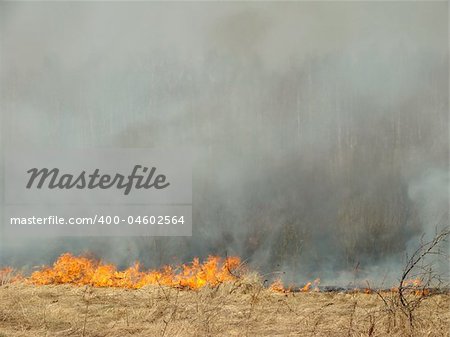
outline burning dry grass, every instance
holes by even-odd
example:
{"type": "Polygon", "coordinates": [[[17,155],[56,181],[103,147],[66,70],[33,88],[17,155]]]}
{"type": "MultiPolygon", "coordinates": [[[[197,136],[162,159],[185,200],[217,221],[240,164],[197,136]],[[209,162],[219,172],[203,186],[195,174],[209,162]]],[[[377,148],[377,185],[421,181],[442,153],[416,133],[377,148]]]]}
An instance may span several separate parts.
{"type": "MultiPolygon", "coordinates": [[[[82,256],[75,256],[69,253],[65,253],[59,257],[51,267],[46,267],[33,273],[28,281],[37,285],[63,284],[84,285],[90,285],[96,287],[112,287],[138,289],[148,285],[158,285],[194,289],[198,289],[208,285],[217,287],[220,283],[237,280],[235,274],[241,267],[240,257],[228,257],[224,259],[216,256],[210,256],[201,263],[197,257],[189,264],[183,264],[177,267],[167,265],[158,270],[142,271],[138,262],[124,270],[118,270],[114,264],[107,264],[99,260],[82,256]]],[[[8,267],[5,271],[12,271],[8,267]]]]}
{"type": "Polygon", "coordinates": [[[197,258],[192,263],[176,267],[166,266],[158,270],[141,271],[138,264],[124,270],[118,270],[116,266],[82,256],[78,257],[64,253],[52,266],[40,269],[27,278],[16,274],[12,268],[0,269],[0,337],[37,336],[111,336],[312,336],[449,336],[449,314],[450,294],[431,294],[417,291],[419,284],[413,282],[412,289],[404,288],[405,294],[424,300],[415,309],[412,323],[399,301],[399,290],[392,290],[381,293],[374,290],[349,293],[329,292],[319,292],[319,278],[294,291],[277,281],[268,287],[263,284],[258,276],[247,271],[238,258],[228,258],[210,257],[201,263],[197,258]]]}
{"type": "Polygon", "coordinates": [[[402,312],[388,311],[381,298],[375,294],[353,293],[354,294],[309,292],[281,294],[264,287],[254,276],[220,284],[215,287],[207,286],[197,290],[189,290],[159,285],[148,285],[139,289],[105,288],[94,288],[90,286],[56,285],[38,286],[20,282],[0,286],[0,337],[37,336],[118,336],[314,336],[449,336],[450,315],[449,310],[450,298],[449,294],[438,294],[426,298],[416,312],[413,331],[402,312]]]}

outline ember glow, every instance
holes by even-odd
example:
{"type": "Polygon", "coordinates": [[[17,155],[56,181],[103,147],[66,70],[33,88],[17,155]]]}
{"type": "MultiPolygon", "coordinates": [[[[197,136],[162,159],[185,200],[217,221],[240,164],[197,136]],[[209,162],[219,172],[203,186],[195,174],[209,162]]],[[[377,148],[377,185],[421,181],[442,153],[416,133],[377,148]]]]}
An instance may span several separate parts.
{"type": "Polygon", "coordinates": [[[81,256],[74,256],[68,252],[59,257],[52,267],[47,267],[32,274],[28,281],[36,285],[62,284],[89,285],[97,287],[115,287],[137,289],[147,285],[158,285],[178,287],[192,289],[197,289],[207,286],[216,286],[221,283],[236,280],[237,276],[233,273],[242,265],[239,257],[228,257],[224,259],[216,256],[210,256],[202,263],[195,257],[191,263],[182,265],[178,267],[166,266],[158,270],[141,271],[139,262],[124,270],[118,270],[114,264],[105,264],[100,261],[81,256]]]}

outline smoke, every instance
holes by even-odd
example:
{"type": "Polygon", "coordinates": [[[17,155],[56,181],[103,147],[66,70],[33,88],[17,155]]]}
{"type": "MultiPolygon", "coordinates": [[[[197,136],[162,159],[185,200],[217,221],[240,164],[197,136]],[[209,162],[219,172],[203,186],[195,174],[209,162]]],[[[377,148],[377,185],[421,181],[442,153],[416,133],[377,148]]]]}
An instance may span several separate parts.
{"type": "Polygon", "coordinates": [[[190,146],[195,154],[193,185],[193,238],[92,238],[1,242],[1,264],[28,265],[47,263],[64,251],[89,252],[124,265],[138,258],[148,266],[186,260],[196,256],[238,254],[263,273],[282,272],[287,281],[297,282],[318,277],[329,283],[345,283],[369,277],[377,281],[397,277],[406,252],[417,245],[422,234],[432,235],[436,225],[448,224],[448,45],[447,4],[443,2],[249,3],[13,3],[1,3],[1,24],[2,143],[5,150],[17,147],[157,147],[190,146]]]}

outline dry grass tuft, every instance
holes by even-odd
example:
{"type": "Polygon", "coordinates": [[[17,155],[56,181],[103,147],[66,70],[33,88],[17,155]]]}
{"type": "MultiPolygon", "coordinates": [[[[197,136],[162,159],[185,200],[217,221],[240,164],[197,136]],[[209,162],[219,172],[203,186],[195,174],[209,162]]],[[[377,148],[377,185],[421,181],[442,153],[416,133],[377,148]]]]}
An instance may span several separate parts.
{"type": "Polygon", "coordinates": [[[371,336],[428,336],[432,337],[449,336],[449,314],[450,294],[439,294],[425,298],[416,313],[414,328],[410,327],[407,317],[401,313],[387,308],[380,297],[375,294],[353,293],[301,293],[279,294],[266,289],[255,275],[249,275],[237,281],[224,283],[214,288],[205,287],[198,291],[192,291],[160,286],[148,286],[138,290],[107,288],[75,287],[70,285],[48,286],[35,286],[17,282],[0,287],[0,337],[37,336],[79,336],[83,337],[118,336],[308,336],[371,336]]]}

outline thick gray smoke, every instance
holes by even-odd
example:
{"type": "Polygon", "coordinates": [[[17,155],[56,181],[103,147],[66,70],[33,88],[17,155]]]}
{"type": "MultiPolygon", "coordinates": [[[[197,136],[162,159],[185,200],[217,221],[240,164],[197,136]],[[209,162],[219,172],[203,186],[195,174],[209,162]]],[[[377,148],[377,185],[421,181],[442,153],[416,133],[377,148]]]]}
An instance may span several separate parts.
{"type": "Polygon", "coordinates": [[[416,247],[422,232],[432,236],[436,225],[448,223],[448,140],[448,4],[444,2],[372,2],[194,3],[115,3],[7,3],[0,4],[2,112],[2,143],[4,150],[16,147],[157,147],[190,146],[196,154],[193,181],[193,236],[189,238],[67,239],[2,242],[0,263],[27,266],[48,263],[64,251],[87,251],[124,265],[139,258],[148,267],[210,254],[238,254],[263,273],[283,272],[287,282],[299,282],[320,276],[325,283],[343,283],[368,277],[378,282],[398,276],[406,252],[416,247]]]}

